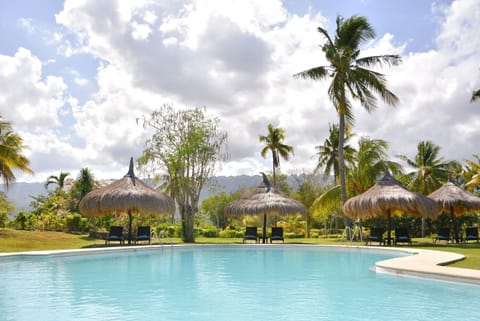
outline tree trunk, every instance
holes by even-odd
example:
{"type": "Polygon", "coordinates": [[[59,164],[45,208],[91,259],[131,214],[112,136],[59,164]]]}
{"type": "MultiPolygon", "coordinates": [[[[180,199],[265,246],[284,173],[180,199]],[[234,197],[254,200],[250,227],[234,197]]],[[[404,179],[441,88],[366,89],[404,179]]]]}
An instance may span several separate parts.
{"type": "Polygon", "coordinates": [[[185,243],[191,243],[195,242],[194,227],[194,213],[191,205],[185,205],[181,207],[182,225],[182,238],[185,243]]]}
{"type": "MultiPolygon", "coordinates": [[[[340,182],[341,192],[342,206],[347,201],[346,192],[345,167],[344,160],[344,148],[345,116],[341,114],[339,116],[339,127],[338,150],[338,160],[339,170],[340,182]]],[[[350,219],[344,214],[343,214],[345,226],[346,227],[351,225],[350,219]]]]}
{"type": "Polygon", "coordinates": [[[273,164],[273,172],[272,170],[273,174],[273,186],[276,187],[276,172],[275,167],[276,169],[274,162],[273,164]]]}

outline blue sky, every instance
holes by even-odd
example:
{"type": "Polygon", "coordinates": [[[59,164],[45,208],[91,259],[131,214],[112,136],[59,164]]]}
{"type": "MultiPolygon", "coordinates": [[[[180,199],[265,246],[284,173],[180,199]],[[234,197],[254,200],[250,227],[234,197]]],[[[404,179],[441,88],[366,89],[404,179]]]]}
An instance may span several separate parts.
{"type": "Polygon", "coordinates": [[[269,123],[286,129],[287,143],[295,147],[295,156],[280,165],[285,173],[310,172],[316,165],[315,146],[322,144],[328,134],[328,125],[338,120],[326,94],[328,83],[294,79],[292,74],[325,63],[319,46],[323,41],[316,29],[321,25],[333,34],[337,15],[347,17],[355,14],[366,16],[377,32],[377,38],[363,48],[364,54],[399,54],[404,59],[402,65],[382,70],[387,77],[390,88],[401,100],[396,109],[380,103],[376,111],[368,115],[359,105],[354,106],[356,139],[363,136],[388,141],[392,160],[399,153],[413,158],[418,142],[428,139],[441,146],[441,157],[462,161],[480,153],[477,146],[480,138],[480,105],[468,103],[472,90],[480,87],[480,37],[480,2],[475,0],[446,1],[404,0],[351,0],[339,1],[277,0],[247,1],[220,0],[186,1],[68,1],[0,0],[0,115],[12,122],[29,147],[26,152],[36,176],[17,174],[18,181],[44,181],[48,176],[65,170],[75,176],[80,168],[89,167],[97,178],[117,178],[125,174],[130,156],[139,157],[148,134],[136,124],[136,119],[167,103],[179,108],[206,107],[209,114],[220,118],[222,129],[228,133],[230,160],[222,165],[218,173],[222,175],[254,174],[270,170],[271,160],[260,157],[258,135],[265,135],[269,123]]]}

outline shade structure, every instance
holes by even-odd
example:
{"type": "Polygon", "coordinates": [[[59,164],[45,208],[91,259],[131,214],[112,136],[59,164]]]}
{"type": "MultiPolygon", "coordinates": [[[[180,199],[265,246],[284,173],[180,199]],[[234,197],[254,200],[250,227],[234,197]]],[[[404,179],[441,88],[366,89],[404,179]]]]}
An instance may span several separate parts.
{"type": "Polygon", "coordinates": [[[123,178],[101,188],[92,191],[85,196],[81,201],[79,205],[80,212],[84,215],[88,217],[106,215],[114,213],[128,214],[129,218],[129,244],[131,243],[132,235],[132,213],[146,214],[150,213],[165,214],[172,214],[175,210],[174,200],[169,196],[150,187],[135,176],[133,168],[133,158],[131,158],[128,172],[123,178]]]}
{"type": "Polygon", "coordinates": [[[445,212],[450,213],[455,240],[458,244],[459,240],[458,232],[456,226],[455,217],[462,215],[467,212],[480,210],[480,197],[478,197],[449,181],[433,192],[428,196],[432,199],[437,202],[439,212],[445,212]]]}
{"type": "Polygon", "coordinates": [[[263,214],[263,243],[265,243],[266,237],[266,219],[267,215],[284,215],[301,213],[302,214],[306,214],[306,207],[301,203],[284,195],[275,187],[271,185],[266,177],[262,172],[263,178],[263,182],[250,194],[245,197],[234,201],[227,205],[224,212],[228,215],[256,215],[263,214]]]}
{"type": "Polygon", "coordinates": [[[406,213],[417,216],[431,217],[435,215],[438,211],[436,204],[433,200],[423,195],[411,191],[406,188],[399,182],[392,177],[387,170],[386,175],[364,193],[351,198],[344,204],[343,209],[346,214],[353,218],[363,218],[370,217],[387,216],[388,232],[388,237],[387,242],[391,245],[391,215],[399,213],[406,213]]]}

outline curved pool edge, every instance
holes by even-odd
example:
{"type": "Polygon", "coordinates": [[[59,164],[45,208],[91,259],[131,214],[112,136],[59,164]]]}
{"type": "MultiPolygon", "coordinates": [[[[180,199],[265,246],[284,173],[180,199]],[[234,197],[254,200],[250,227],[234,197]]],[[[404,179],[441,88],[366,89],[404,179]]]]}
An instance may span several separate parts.
{"type": "MultiPolygon", "coordinates": [[[[408,248],[400,248],[352,245],[328,245],[302,244],[301,246],[340,248],[354,248],[380,251],[397,252],[410,255],[403,256],[376,262],[373,270],[377,273],[393,274],[399,276],[419,277],[423,278],[480,285],[480,270],[444,266],[444,265],[464,259],[463,255],[456,253],[433,250],[428,250],[408,248]]],[[[53,256],[80,255],[100,253],[108,253],[113,251],[122,252],[150,250],[162,249],[174,247],[197,246],[224,246],[221,244],[174,244],[170,245],[149,245],[134,247],[105,247],[82,249],[54,250],[0,253],[0,259],[4,257],[39,256],[43,256],[48,255],[53,256]]],[[[253,244],[229,244],[229,246],[261,246],[270,247],[275,246],[300,246],[297,244],[271,244],[267,245],[253,244]]]]}
{"type": "Polygon", "coordinates": [[[374,270],[378,273],[385,273],[403,276],[418,277],[446,281],[457,282],[480,285],[480,270],[444,266],[447,264],[462,260],[466,257],[457,253],[446,252],[434,250],[429,250],[407,248],[398,250],[412,254],[412,255],[379,261],[375,265],[374,270]]]}

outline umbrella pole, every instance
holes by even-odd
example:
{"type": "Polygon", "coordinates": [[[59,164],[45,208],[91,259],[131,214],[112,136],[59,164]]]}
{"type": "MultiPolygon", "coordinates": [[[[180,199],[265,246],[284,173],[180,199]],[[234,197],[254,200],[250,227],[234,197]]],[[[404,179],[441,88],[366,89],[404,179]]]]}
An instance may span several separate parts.
{"type": "Polygon", "coordinates": [[[128,245],[131,245],[132,235],[132,215],[130,210],[128,210],[129,223],[128,240],[128,245]]]}
{"type": "Polygon", "coordinates": [[[459,243],[458,234],[456,226],[455,216],[453,206],[450,206],[452,220],[453,230],[454,235],[455,243],[459,243]]]}
{"type": "Polygon", "coordinates": [[[267,243],[266,242],[266,227],[267,217],[266,213],[264,213],[263,224],[263,228],[262,232],[263,236],[262,235],[263,240],[263,244],[267,243]]]}
{"type": "Polygon", "coordinates": [[[391,213],[389,208],[387,211],[387,230],[388,228],[387,237],[387,244],[390,245],[391,245],[391,213]]]}

